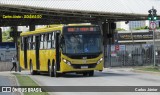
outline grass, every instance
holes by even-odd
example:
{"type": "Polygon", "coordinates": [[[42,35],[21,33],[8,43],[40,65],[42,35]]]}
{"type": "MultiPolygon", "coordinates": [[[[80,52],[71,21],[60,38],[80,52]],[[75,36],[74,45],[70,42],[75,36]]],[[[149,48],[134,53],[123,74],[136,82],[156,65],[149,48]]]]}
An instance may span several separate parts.
{"type": "MultiPolygon", "coordinates": [[[[22,74],[13,73],[16,77],[21,87],[22,86],[35,86],[39,87],[39,85],[35,82],[28,76],[20,75],[22,74]]],[[[24,95],[50,95],[46,92],[24,92],[24,95]]]]}
{"type": "Polygon", "coordinates": [[[151,71],[154,72],[160,72],[160,67],[157,67],[149,66],[147,67],[136,68],[136,70],[151,71]]]}

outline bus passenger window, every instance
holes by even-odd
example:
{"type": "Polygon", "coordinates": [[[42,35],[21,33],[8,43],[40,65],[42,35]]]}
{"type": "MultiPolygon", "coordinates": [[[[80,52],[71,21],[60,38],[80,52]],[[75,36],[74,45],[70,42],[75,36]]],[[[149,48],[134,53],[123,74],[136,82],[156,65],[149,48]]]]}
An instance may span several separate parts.
{"type": "Polygon", "coordinates": [[[51,49],[51,39],[52,35],[51,37],[52,34],[48,34],[48,38],[47,47],[49,49],[51,49]]]}
{"type": "Polygon", "coordinates": [[[31,42],[35,42],[35,36],[33,36],[33,41],[31,42]]]}
{"type": "Polygon", "coordinates": [[[30,50],[31,44],[30,45],[31,39],[30,35],[28,38],[27,45],[28,43],[27,48],[29,50],[30,50]]]}
{"type": "Polygon", "coordinates": [[[40,47],[40,49],[43,49],[43,35],[41,35],[40,47]]]}
{"type": "Polygon", "coordinates": [[[32,47],[33,51],[35,48],[35,36],[33,36],[32,47]]]}
{"type": "Polygon", "coordinates": [[[44,37],[44,49],[47,49],[47,34],[45,34],[44,37]]]}
{"type": "Polygon", "coordinates": [[[51,41],[52,34],[48,34],[48,41],[51,41]]]}
{"type": "Polygon", "coordinates": [[[30,45],[30,50],[34,49],[33,48],[33,36],[30,36],[30,43],[29,41],[30,45]]]}
{"type": "Polygon", "coordinates": [[[55,33],[53,31],[52,38],[52,48],[55,48],[55,33]]]}

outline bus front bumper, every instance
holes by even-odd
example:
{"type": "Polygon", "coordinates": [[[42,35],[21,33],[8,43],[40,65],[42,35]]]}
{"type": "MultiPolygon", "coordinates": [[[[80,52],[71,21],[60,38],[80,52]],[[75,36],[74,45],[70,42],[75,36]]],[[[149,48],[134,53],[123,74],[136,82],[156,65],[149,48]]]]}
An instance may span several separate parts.
{"type": "Polygon", "coordinates": [[[61,73],[70,72],[77,72],[90,71],[94,70],[101,71],[103,70],[103,61],[98,64],[96,63],[90,64],[68,64],[64,62],[61,62],[60,65],[60,71],[61,73]]]}

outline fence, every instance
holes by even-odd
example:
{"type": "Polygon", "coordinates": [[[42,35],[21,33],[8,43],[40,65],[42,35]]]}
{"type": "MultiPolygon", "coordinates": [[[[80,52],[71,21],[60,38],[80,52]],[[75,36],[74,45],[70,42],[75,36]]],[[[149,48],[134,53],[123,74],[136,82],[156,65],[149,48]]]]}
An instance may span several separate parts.
{"type": "MultiPolygon", "coordinates": [[[[153,45],[149,44],[136,44],[132,45],[109,45],[105,46],[105,67],[112,66],[137,66],[152,65],[153,63],[153,45]]],[[[156,65],[160,65],[160,46],[155,46],[156,56],[156,65]]]]}
{"type": "Polygon", "coordinates": [[[10,69],[11,69],[13,65],[12,66],[12,62],[4,62],[0,61],[0,71],[10,71],[10,69]]]}

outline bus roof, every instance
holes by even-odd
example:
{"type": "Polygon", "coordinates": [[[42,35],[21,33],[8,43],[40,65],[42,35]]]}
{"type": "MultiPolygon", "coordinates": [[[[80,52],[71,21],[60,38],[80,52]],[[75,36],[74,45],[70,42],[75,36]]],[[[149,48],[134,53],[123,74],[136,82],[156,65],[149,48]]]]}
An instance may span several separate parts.
{"type": "Polygon", "coordinates": [[[87,24],[81,23],[83,24],[70,24],[66,25],[61,24],[49,25],[39,28],[34,31],[23,32],[19,35],[22,36],[24,36],[36,34],[42,33],[55,31],[58,30],[62,31],[62,28],[65,26],[65,27],[70,26],[94,26],[96,25],[87,24]]]}
{"type": "Polygon", "coordinates": [[[57,26],[52,27],[54,26],[47,26],[40,28],[39,28],[34,31],[23,32],[19,35],[21,36],[24,36],[36,34],[48,32],[59,30],[61,31],[63,26],[61,25],[55,25],[57,26]]]}

